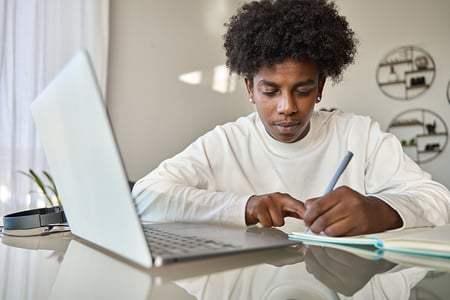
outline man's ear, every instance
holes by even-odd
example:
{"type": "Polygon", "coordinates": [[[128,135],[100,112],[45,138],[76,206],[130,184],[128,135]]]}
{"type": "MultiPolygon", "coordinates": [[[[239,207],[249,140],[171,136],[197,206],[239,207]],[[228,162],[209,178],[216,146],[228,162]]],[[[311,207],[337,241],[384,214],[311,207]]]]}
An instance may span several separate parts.
{"type": "Polygon", "coordinates": [[[253,99],[253,83],[251,78],[250,80],[247,76],[246,78],[245,76],[244,81],[247,91],[249,99],[253,99]]]}
{"type": "Polygon", "coordinates": [[[320,99],[322,99],[322,92],[326,81],[326,77],[325,75],[321,75],[321,77],[319,79],[318,88],[318,92],[317,97],[320,99]]]}

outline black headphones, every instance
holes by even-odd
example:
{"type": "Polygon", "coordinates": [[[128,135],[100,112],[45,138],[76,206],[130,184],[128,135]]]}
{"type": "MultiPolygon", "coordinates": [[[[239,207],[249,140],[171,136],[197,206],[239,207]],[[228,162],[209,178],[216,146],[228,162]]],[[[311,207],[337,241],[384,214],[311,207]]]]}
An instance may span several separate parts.
{"type": "Polygon", "coordinates": [[[5,215],[3,218],[3,228],[7,230],[21,230],[47,226],[67,222],[62,206],[56,206],[50,207],[28,210],[5,215]]]}

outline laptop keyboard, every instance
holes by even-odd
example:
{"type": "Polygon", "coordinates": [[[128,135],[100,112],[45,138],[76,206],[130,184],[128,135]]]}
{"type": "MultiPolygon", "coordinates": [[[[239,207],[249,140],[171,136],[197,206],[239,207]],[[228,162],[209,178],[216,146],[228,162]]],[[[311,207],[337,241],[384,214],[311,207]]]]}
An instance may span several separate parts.
{"type": "Polygon", "coordinates": [[[184,236],[164,231],[149,224],[143,224],[143,227],[152,256],[164,256],[181,254],[186,255],[191,254],[189,253],[196,254],[206,252],[222,251],[228,249],[240,248],[231,244],[197,237],[195,236],[184,236]]]}

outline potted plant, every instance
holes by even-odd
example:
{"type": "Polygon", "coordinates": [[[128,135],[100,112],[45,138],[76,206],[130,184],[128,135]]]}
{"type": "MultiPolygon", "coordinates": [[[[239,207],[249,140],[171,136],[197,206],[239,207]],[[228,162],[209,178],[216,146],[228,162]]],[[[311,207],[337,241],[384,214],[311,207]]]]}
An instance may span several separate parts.
{"type": "MultiPolygon", "coordinates": [[[[45,197],[46,201],[47,201],[49,206],[62,206],[61,200],[59,195],[54,181],[51,175],[47,171],[42,171],[43,177],[36,174],[36,172],[29,168],[28,172],[18,171],[22,174],[30,178],[38,187],[40,191],[45,197]]],[[[35,190],[31,192],[36,192],[35,190]]]]}

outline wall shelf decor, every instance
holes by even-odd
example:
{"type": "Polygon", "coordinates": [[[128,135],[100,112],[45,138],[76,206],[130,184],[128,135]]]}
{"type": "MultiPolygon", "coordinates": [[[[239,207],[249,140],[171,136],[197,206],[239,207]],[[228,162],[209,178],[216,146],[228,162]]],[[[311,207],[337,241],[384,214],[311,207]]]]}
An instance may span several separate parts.
{"type": "Polygon", "coordinates": [[[447,86],[447,99],[450,105],[450,79],[447,86]]]}
{"type": "Polygon", "coordinates": [[[413,46],[403,46],[388,53],[381,61],[378,66],[376,75],[377,83],[381,91],[388,97],[399,100],[407,100],[415,98],[425,92],[432,85],[435,75],[435,64],[431,56],[423,49],[413,46]]]}
{"type": "Polygon", "coordinates": [[[448,132],[447,125],[441,117],[432,111],[425,109],[411,109],[401,113],[394,118],[389,126],[388,131],[396,135],[401,142],[404,150],[412,159],[419,163],[430,161],[439,155],[446,147],[448,140],[448,132]]]}

